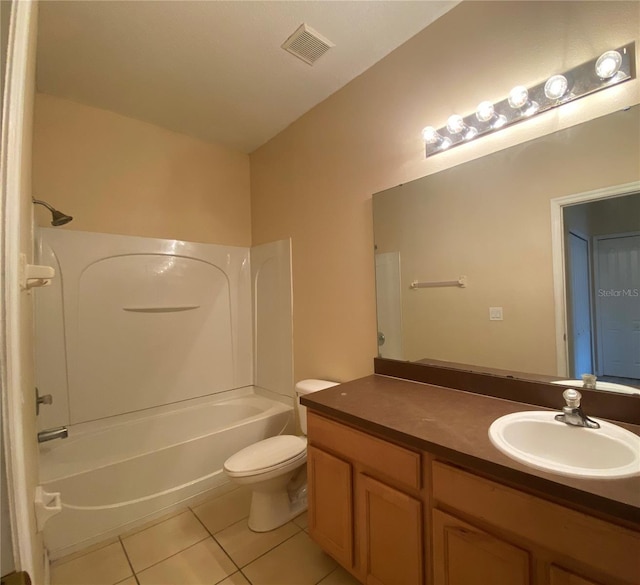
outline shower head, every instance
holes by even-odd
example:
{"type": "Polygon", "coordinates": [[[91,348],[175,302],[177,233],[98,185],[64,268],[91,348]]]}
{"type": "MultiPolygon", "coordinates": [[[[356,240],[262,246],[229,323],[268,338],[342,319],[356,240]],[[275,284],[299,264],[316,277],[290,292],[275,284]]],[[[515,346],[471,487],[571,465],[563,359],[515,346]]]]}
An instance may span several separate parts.
{"type": "Polygon", "coordinates": [[[44,201],[32,198],[32,202],[35,204],[41,205],[47,208],[52,214],[52,218],[51,225],[56,227],[59,226],[64,225],[72,221],[73,217],[65,214],[56,209],[49,204],[44,201]]]}
{"type": "Polygon", "coordinates": [[[73,220],[73,217],[65,214],[59,211],[54,209],[52,212],[52,223],[51,221],[52,226],[59,226],[64,225],[68,223],[73,220]]]}

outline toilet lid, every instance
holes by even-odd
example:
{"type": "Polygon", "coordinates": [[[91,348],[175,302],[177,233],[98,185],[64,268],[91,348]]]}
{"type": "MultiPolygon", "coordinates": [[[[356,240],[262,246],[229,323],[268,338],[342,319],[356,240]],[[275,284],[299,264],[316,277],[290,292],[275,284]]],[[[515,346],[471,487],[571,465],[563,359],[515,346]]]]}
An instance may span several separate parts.
{"type": "Polygon", "coordinates": [[[255,472],[283,464],[304,454],[306,450],[307,442],[306,438],[290,435],[281,435],[260,441],[241,450],[229,458],[224,465],[226,471],[238,474],[242,473],[255,472]]]}

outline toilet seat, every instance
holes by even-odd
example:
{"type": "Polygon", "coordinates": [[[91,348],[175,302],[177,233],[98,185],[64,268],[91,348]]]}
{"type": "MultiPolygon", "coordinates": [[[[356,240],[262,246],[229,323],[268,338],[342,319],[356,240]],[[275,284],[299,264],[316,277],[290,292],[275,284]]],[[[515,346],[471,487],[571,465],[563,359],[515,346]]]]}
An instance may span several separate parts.
{"type": "Polygon", "coordinates": [[[283,467],[295,466],[303,462],[306,458],[306,452],[307,442],[306,437],[300,437],[292,435],[280,435],[260,441],[241,450],[230,457],[224,464],[224,469],[230,477],[240,478],[267,473],[283,467]]]}

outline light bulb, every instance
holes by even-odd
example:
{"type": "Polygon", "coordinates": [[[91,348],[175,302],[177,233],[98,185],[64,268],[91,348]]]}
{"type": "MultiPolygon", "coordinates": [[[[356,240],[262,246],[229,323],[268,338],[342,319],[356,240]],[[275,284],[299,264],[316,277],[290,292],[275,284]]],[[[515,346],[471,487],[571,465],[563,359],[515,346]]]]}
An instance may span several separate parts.
{"type": "Polygon", "coordinates": [[[482,122],[489,122],[493,118],[495,111],[493,103],[489,101],[484,101],[479,104],[477,108],[476,115],[477,119],[482,122]]]}
{"type": "Polygon", "coordinates": [[[528,117],[531,116],[536,113],[539,109],[539,105],[538,103],[534,101],[529,101],[531,102],[528,102],[526,107],[523,112],[522,112],[524,116],[528,117]]]}
{"type": "Polygon", "coordinates": [[[466,125],[463,120],[462,116],[456,115],[452,115],[448,118],[447,125],[447,129],[453,134],[457,134],[461,132],[465,129],[466,125]]]}
{"type": "Polygon", "coordinates": [[[499,115],[491,125],[492,129],[498,129],[504,126],[507,122],[507,118],[503,115],[499,115]]]}
{"type": "Polygon", "coordinates": [[[424,141],[428,144],[437,144],[441,138],[439,134],[435,128],[431,126],[426,126],[422,131],[422,137],[424,141]]]}
{"type": "Polygon", "coordinates": [[[451,146],[452,142],[450,138],[441,136],[435,128],[431,126],[428,126],[423,129],[422,134],[423,140],[434,149],[445,150],[451,146]]]}
{"type": "Polygon", "coordinates": [[[568,86],[568,82],[566,77],[562,75],[555,75],[550,78],[546,81],[544,88],[544,92],[547,98],[551,100],[556,100],[562,97],[566,93],[568,86]]]}
{"type": "Polygon", "coordinates": [[[496,129],[500,128],[506,124],[507,120],[506,116],[496,114],[494,104],[489,101],[483,101],[478,106],[476,112],[476,118],[482,122],[488,123],[492,129],[496,129]]]}
{"type": "Polygon", "coordinates": [[[602,79],[608,79],[614,76],[618,71],[622,63],[622,57],[618,51],[607,51],[600,56],[597,61],[595,67],[596,74],[602,79]]]}
{"type": "Polygon", "coordinates": [[[528,91],[526,87],[522,86],[515,86],[511,91],[508,98],[508,102],[511,107],[515,109],[521,108],[523,106],[528,103],[528,91]]]}
{"type": "Polygon", "coordinates": [[[466,141],[470,140],[477,136],[478,132],[477,128],[473,127],[467,126],[463,136],[466,141]]]}
{"type": "Polygon", "coordinates": [[[466,125],[462,116],[457,115],[453,115],[448,118],[447,127],[448,131],[452,134],[458,134],[462,133],[464,140],[470,140],[478,134],[478,130],[474,127],[466,125]]]}

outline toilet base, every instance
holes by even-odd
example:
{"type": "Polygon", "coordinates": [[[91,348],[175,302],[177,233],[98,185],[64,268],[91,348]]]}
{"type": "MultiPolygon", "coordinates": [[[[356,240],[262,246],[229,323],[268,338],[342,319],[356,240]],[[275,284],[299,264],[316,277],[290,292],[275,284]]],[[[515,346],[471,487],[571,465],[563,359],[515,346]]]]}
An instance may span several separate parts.
{"type": "Polygon", "coordinates": [[[306,497],[295,503],[290,502],[287,492],[276,494],[266,494],[263,492],[254,491],[252,495],[251,508],[250,514],[248,522],[248,527],[255,532],[267,532],[275,529],[285,524],[297,516],[303,513],[307,508],[307,502],[306,497]]]}
{"type": "Polygon", "coordinates": [[[253,532],[267,532],[278,528],[304,512],[307,508],[306,485],[306,467],[304,466],[294,474],[288,474],[252,486],[253,490],[248,525],[253,532]]]}

